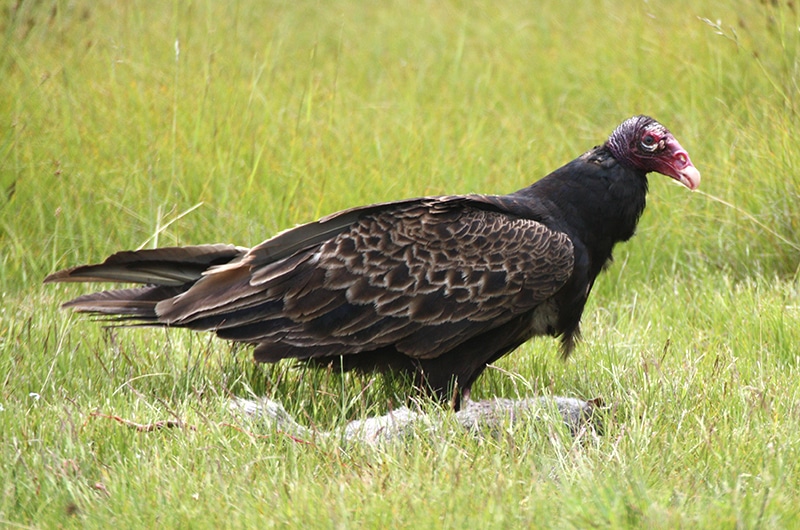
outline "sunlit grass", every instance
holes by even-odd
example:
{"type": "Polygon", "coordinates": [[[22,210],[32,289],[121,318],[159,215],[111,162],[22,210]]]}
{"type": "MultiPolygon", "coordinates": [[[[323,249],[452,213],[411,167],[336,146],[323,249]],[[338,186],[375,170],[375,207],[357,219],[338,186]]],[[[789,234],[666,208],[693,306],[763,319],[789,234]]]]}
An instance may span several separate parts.
{"type": "Polygon", "coordinates": [[[28,0],[0,7],[0,461],[0,523],[26,526],[221,527],[643,527],[772,528],[798,526],[800,370],[800,148],[797,143],[800,24],[793,7],[783,2],[653,2],[367,3],[227,2],[71,2],[28,0]],[[595,284],[583,324],[584,340],[568,362],[558,360],[556,340],[536,340],[503,359],[476,383],[475,397],[555,395],[602,398],[609,405],[604,434],[574,441],[559,424],[520,426],[494,437],[478,437],[454,430],[381,448],[346,446],[333,439],[296,441],[284,434],[241,423],[227,411],[228,397],[258,395],[280,400],[301,423],[325,430],[404,404],[409,383],[391,378],[252,364],[249,351],[181,330],[113,329],[57,310],[80,286],[40,285],[45,275],[59,268],[100,259],[119,249],[224,241],[249,246],[284,228],[354,205],[432,194],[515,191],[602,141],[619,122],[635,113],[650,113],[673,131],[703,174],[702,193],[692,193],[655,174],[637,237],[617,250],[615,263],[595,284]],[[176,419],[195,428],[139,433],[120,424],[112,416],[142,423],[176,419]]]}

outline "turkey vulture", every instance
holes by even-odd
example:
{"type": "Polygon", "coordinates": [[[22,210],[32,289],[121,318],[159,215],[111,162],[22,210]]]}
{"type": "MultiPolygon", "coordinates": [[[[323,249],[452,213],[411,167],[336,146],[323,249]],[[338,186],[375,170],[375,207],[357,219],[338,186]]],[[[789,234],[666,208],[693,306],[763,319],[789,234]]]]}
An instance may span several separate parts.
{"type": "Polygon", "coordinates": [[[687,152],[666,128],[648,116],[635,116],[619,125],[606,141],[526,188],[507,195],[464,195],[423,197],[345,210],[283,232],[250,249],[224,244],[215,244],[118,252],[100,264],[80,266],[50,274],[44,282],[130,282],[142,286],[86,294],[63,305],[120,322],[213,331],[222,338],[254,345],[254,360],[268,363],[290,358],[321,365],[334,364],[344,370],[396,370],[412,373],[419,387],[457,405],[469,396],[471,386],[485,367],[536,335],[560,336],[563,357],[570,355],[579,332],[579,320],[596,277],[610,261],[614,244],[631,238],[645,205],[649,171],[660,172],[694,191],[701,179],[687,152]]]}

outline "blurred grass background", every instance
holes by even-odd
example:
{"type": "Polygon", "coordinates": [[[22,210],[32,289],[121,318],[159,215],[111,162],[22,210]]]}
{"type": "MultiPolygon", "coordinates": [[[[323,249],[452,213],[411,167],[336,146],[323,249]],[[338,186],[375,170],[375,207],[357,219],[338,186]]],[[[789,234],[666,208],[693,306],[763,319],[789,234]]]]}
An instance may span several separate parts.
{"type": "Polygon", "coordinates": [[[703,9],[694,4],[645,2],[580,4],[560,12],[556,3],[483,5],[467,3],[251,3],[247,2],[97,3],[29,1],[8,4],[3,11],[3,114],[8,117],[2,140],[3,244],[11,250],[4,257],[3,285],[16,291],[54,267],[100,257],[119,247],[166,243],[222,240],[254,245],[275,230],[355,204],[417,195],[474,191],[504,193],[520,188],[603,140],[617,122],[639,111],[663,120],[689,148],[706,178],[702,190],[746,210],[775,234],[723,204],[684,194],[656,177],[643,233],[660,232],[639,242],[636,249],[654,249],[654,267],[667,266],[679,252],[694,265],[708,264],[745,277],[754,272],[792,276],[798,271],[798,176],[791,134],[797,123],[797,18],[791,8],[746,2],[703,9]],[[160,232],[163,225],[201,202],[203,207],[160,232]],[[699,221],[713,216],[714,228],[699,221]],[[34,249],[26,241],[43,242],[34,249]]]}
{"type": "Polygon", "coordinates": [[[493,2],[188,2],[15,0],[0,3],[0,424],[3,484],[0,523],[47,527],[57,525],[194,526],[431,526],[785,527],[797,522],[799,396],[796,388],[800,334],[800,148],[796,139],[800,101],[800,24],[795,3],[779,1],[493,2]],[[148,330],[109,331],[56,309],[82,287],[40,285],[45,275],[59,268],[98,260],[119,249],[212,242],[254,245],[277,231],[346,207],[428,194],[513,192],[602,142],[620,121],[637,113],[651,114],[672,130],[703,175],[702,191],[692,194],[655,174],[637,237],[617,250],[615,265],[599,280],[584,319],[585,340],[569,363],[558,361],[553,341],[539,340],[501,361],[502,372],[489,370],[474,388],[478,397],[543,393],[602,398],[618,406],[605,435],[585,444],[537,427],[489,441],[457,436],[374,452],[320,443],[309,450],[275,434],[265,442],[219,427],[227,395],[273,395],[304,422],[325,428],[397,405],[406,387],[399,381],[252,365],[249,353],[199,335],[148,330]],[[201,426],[199,433],[137,434],[89,416],[94,410],[149,421],[177,415],[201,426]]]}

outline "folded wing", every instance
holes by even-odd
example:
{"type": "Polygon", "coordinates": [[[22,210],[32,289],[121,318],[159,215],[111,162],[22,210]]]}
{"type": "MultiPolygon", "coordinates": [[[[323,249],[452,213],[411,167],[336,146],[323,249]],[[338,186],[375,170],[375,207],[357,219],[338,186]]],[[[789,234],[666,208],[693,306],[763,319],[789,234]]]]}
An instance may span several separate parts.
{"type": "Polygon", "coordinates": [[[76,309],[154,324],[215,331],[220,337],[257,345],[255,358],[265,362],[290,357],[303,359],[355,354],[391,346],[396,352],[418,359],[435,358],[463,342],[532,309],[554,295],[570,277],[573,267],[573,246],[568,237],[534,220],[521,218],[502,211],[480,195],[417,199],[350,210],[282,233],[249,250],[224,244],[118,253],[99,265],[80,267],[54,274],[47,281],[111,281],[145,283],[145,287],[101,292],[80,297],[65,304],[76,309]]]}

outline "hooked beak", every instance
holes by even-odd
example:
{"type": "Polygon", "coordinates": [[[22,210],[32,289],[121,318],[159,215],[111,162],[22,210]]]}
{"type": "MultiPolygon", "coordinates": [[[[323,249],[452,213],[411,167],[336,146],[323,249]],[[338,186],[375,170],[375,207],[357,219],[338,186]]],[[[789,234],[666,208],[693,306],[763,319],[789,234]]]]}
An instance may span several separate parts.
{"type": "Polygon", "coordinates": [[[691,190],[696,190],[699,186],[701,179],[700,173],[693,165],[686,150],[682,148],[678,141],[671,137],[667,141],[667,150],[662,159],[663,165],[658,171],[674,179],[691,190]]]}

